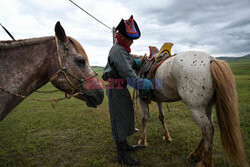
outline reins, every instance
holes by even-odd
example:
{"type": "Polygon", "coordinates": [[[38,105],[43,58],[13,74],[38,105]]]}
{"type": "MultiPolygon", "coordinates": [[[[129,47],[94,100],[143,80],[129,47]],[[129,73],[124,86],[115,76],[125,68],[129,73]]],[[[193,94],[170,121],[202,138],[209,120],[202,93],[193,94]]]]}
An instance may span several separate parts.
{"type": "MultiPolygon", "coordinates": [[[[72,74],[67,71],[66,67],[64,67],[62,63],[59,45],[57,37],[55,36],[56,47],[57,57],[58,57],[59,69],[50,77],[49,78],[50,82],[57,78],[61,72],[68,83],[71,87],[71,94],[65,93],[65,97],[54,99],[42,99],[30,98],[27,96],[16,93],[11,92],[4,88],[0,86],[0,90],[1,90],[11,95],[25,99],[33,101],[46,102],[52,102],[53,108],[54,106],[54,104],[61,100],[69,99],[80,94],[84,94],[87,92],[76,92],[77,89],[83,86],[85,82],[94,77],[98,75],[97,74],[96,72],[93,73],[95,74],[85,79],[83,78],[79,78],[72,74]],[[78,81],[79,83],[76,87],[70,79],[69,79],[68,75],[72,77],[78,81]]],[[[68,52],[68,46],[69,46],[68,42],[70,41],[67,41],[66,46],[64,43],[64,51],[68,52]]],[[[41,91],[36,91],[39,92],[43,92],[41,91]]],[[[52,91],[54,92],[58,91],[56,90],[57,91],[52,91]]],[[[67,56],[67,53],[66,54],[67,56]]]]}

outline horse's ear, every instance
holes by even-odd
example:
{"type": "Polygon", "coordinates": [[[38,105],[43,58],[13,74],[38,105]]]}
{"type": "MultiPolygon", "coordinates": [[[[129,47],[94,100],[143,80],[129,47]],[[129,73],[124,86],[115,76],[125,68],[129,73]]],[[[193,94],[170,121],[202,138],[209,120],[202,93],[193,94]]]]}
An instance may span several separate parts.
{"type": "Polygon", "coordinates": [[[60,41],[65,42],[67,41],[67,37],[64,30],[59,21],[58,21],[55,26],[55,33],[58,38],[60,41]]]}

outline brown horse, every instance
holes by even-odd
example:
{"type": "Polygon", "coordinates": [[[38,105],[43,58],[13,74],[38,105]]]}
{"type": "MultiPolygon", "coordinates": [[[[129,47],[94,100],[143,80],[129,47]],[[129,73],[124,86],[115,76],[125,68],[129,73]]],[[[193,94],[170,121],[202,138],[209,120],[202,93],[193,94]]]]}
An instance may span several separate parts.
{"type": "Polygon", "coordinates": [[[60,22],[57,22],[55,28],[55,37],[44,37],[13,41],[0,41],[0,99],[0,120],[2,120],[9,112],[29,95],[36,90],[50,81],[57,88],[65,92],[66,93],[86,102],[87,106],[94,107],[102,103],[104,95],[103,92],[102,85],[96,77],[96,73],[90,67],[87,55],[82,47],[76,40],[71,37],[67,37],[63,28],[60,24],[60,22]],[[88,84],[96,85],[100,89],[88,89],[88,84]]]}

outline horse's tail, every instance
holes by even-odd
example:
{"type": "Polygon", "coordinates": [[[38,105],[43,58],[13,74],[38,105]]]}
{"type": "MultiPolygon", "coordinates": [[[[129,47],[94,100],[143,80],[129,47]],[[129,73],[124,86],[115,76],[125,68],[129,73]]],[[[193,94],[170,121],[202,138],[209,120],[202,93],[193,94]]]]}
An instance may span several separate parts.
{"type": "Polygon", "coordinates": [[[218,120],[220,132],[221,139],[223,147],[225,150],[228,158],[231,163],[236,166],[243,167],[248,167],[248,165],[244,152],[241,135],[239,122],[238,107],[236,88],[234,77],[230,68],[227,63],[221,60],[213,59],[211,62],[211,71],[213,82],[216,92],[216,108],[217,112],[216,112],[218,120]]]}

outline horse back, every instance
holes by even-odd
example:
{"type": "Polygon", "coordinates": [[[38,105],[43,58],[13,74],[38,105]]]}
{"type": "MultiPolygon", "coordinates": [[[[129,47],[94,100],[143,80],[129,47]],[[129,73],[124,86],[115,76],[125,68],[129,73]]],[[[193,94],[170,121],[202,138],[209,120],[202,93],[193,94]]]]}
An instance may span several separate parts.
{"type": "MultiPolygon", "coordinates": [[[[210,61],[214,58],[206,53],[194,51],[190,51],[188,52],[184,52],[177,55],[165,61],[157,70],[155,76],[156,79],[162,79],[162,89],[158,89],[153,91],[154,93],[155,101],[176,101],[180,100],[193,101],[198,101],[197,105],[204,103],[205,99],[210,100],[213,94],[214,90],[212,83],[212,78],[210,70],[210,61]]],[[[187,102],[192,103],[194,102],[187,102]]]]}

